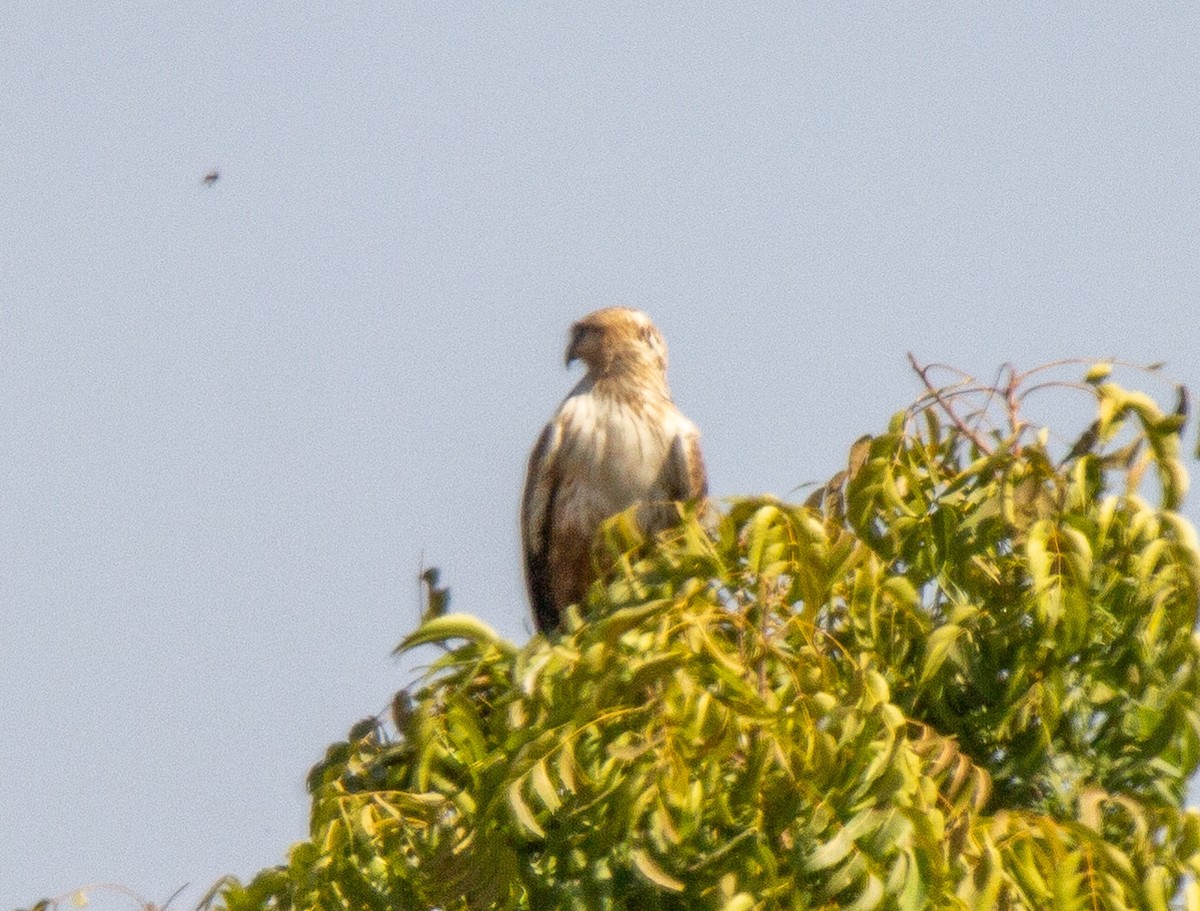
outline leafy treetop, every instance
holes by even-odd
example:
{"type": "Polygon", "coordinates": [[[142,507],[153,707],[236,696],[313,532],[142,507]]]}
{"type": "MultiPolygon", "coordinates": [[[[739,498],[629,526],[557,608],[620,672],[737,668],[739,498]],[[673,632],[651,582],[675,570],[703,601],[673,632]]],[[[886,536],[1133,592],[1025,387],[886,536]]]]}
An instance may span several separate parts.
{"type": "Polygon", "coordinates": [[[1174,903],[1200,910],[1200,815],[1182,808],[1185,783],[1200,761],[1200,645],[1194,632],[1200,600],[1200,542],[1178,510],[1188,483],[1179,452],[1187,395],[1170,411],[1112,381],[1110,364],[1094,365],[1081,383],[1063,383],[1052,371],[1005,372],[997,383],[934,385],[932,368],[914,363],[926,392],[879,434],[852,446],[847,467],[800,506],[762,497],[737,500],[715,516],[684,507],[679,526],[649,542],[626,513],[606,525],[599,551],[607,571],[558,634],[517,648],[472,616],[446,613],[446,593],[430,573],[428,617],[399,648],[436,644],[444,650],[418,688],[397,694],[391,727],[371,718],[359,724],[311,771],[311,835],[292,848],[287,864],[223,885],[218,899],[227,911],[623,909],[855,909],[1166,909],[1174,903]],[[1095,419],[1070,447],[1023,417],[1032,393],[1081,388],[1095,404],[1095,419]]]}
{"type": "MultiPolygon", "coordinates": [[[[844,470],[800,506],[763,498],[738,499],[716,517],[682,509],[679,527],[647,542],[628,513],[607,524],[601,553],[610,570],[557,636],[514,647],[473,617],[434,611],[400,647],[443,646],[422,687],[397,696],[392,734],[373,719],[359,725],[311,771],[312,837],[292,848],[289,863],[223,889],[227,911],[275,909],[856,909],[1166,909],[1173,900],[1200,909],[1200,815],[1182,809],[1185,783],[1200,761],[1200,646],[1194,633],[1200,596],[1200,549],[1194,528],[1177,513],[1188,483],[1179,453],[1187,396],[1171,412],[1111,381],[1109,365],[1095,365],[1079,385],[1008,371],[1001,383],[934,386],[930,368],[915,364],[927,391],[880,435],[858,441],[844,470]],[[1048,433],[1022,417],[1029,394],[1049,387],[1085,389],[1097,406],[1094,423],[1057,459],[1048,433]]],[[[446,604],[433,579],[430,606],[446,604]]]]}

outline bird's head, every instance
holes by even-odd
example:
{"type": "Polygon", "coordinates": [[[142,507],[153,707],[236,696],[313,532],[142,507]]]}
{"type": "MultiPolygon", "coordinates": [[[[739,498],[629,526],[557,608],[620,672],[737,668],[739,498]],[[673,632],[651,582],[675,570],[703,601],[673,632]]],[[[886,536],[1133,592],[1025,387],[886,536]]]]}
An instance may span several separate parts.
{"type": "Polygon", "coordinates": [[[575,360],[583,361],[591,374],[605,376],[629,371],[644,372],[648,370],[664,376],[667,365],[667,349],[663,336],[644,312],[624,307],[612,307],[592,312],[573,325],[565,357],[568,366],[575,360]]]}

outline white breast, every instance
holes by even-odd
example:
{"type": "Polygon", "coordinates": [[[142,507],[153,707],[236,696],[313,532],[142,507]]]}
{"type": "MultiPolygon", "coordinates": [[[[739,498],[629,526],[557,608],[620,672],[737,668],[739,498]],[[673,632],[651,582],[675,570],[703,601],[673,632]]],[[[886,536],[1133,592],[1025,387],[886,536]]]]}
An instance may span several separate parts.
{"type": "Polygon", "coordinates": [[[595,524],[638,501],[659,500],[667,498],[658,483],[675,435],[696,431],[690,422],[667,401],[663,405],[635,403],[595,395],[589,391],[573,395],[563,403],[560,413],[562,433],[561,447],[558,457],[562,482],[557,503],[563,514],[595,524]]]}

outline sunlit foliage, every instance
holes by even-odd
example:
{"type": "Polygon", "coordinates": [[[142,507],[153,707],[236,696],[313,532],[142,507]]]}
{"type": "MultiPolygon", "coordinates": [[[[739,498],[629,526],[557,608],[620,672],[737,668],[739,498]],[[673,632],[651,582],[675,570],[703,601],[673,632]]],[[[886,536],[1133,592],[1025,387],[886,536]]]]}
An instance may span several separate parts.
{"type": "Polygon", "coordinates": [[[1200,589],[1200,550],[1195,531],[1177,512],[1187,484],[1179,453],[1187,398],[1171,411],[1110,381],[1108,365],[1093,366],[1082,383],[1033,384],[1045,374],[1006,374],[996,388],[967,381],[938,389],[915,362],[927,392],[880,433],[853,446],[847,468],[801,506],[766,498],[738,500],[705,514],[683,509],[679,528],[646,542],[626,514],[608,523],[601,549],[609,572],[559,634],[516,647],[471,616],[442,613],[446,595],[431,580],[428,618],[400,647],[441,646],[421,687],[397,695],[391,723],[362,722],[311,771],[311,838],[293,847],[287,864],[226,885],[220,900],[229,911],[333,909],[614,909],[1135,909],[1200,908],[1200,816],[1181,809],[1186,781],[1200,761],[1200,646],[1194,633],[1200,589]],[[1096,419],[1071,446],[1023,417],[1028,394],[1089,396],[1096,419]]]}

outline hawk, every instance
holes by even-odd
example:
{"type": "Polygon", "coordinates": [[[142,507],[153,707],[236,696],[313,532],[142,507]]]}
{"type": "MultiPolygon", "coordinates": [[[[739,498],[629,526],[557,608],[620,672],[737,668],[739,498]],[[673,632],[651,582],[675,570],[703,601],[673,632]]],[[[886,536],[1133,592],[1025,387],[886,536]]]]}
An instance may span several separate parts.
{"type": "Polygon", "coordinates": [[[565,357],[567,366],[579,359],[588,369],[544,429],[530,456],[522,501],[521,526],[526,581],[536,627],[543,634],[555,628],[568,605],[580,601],[595,576],[591,552],[600,525],[606,519],[640,501],[648,507],[639,511],[639,521],[649,534],[670,526],[679,519],[672,501],[705,497],[708,488],[697,428],[673,403],[666,380],[667,350],[663,337],[646,314],[623,306],[594,311],[573,325],[565,357]]]}

